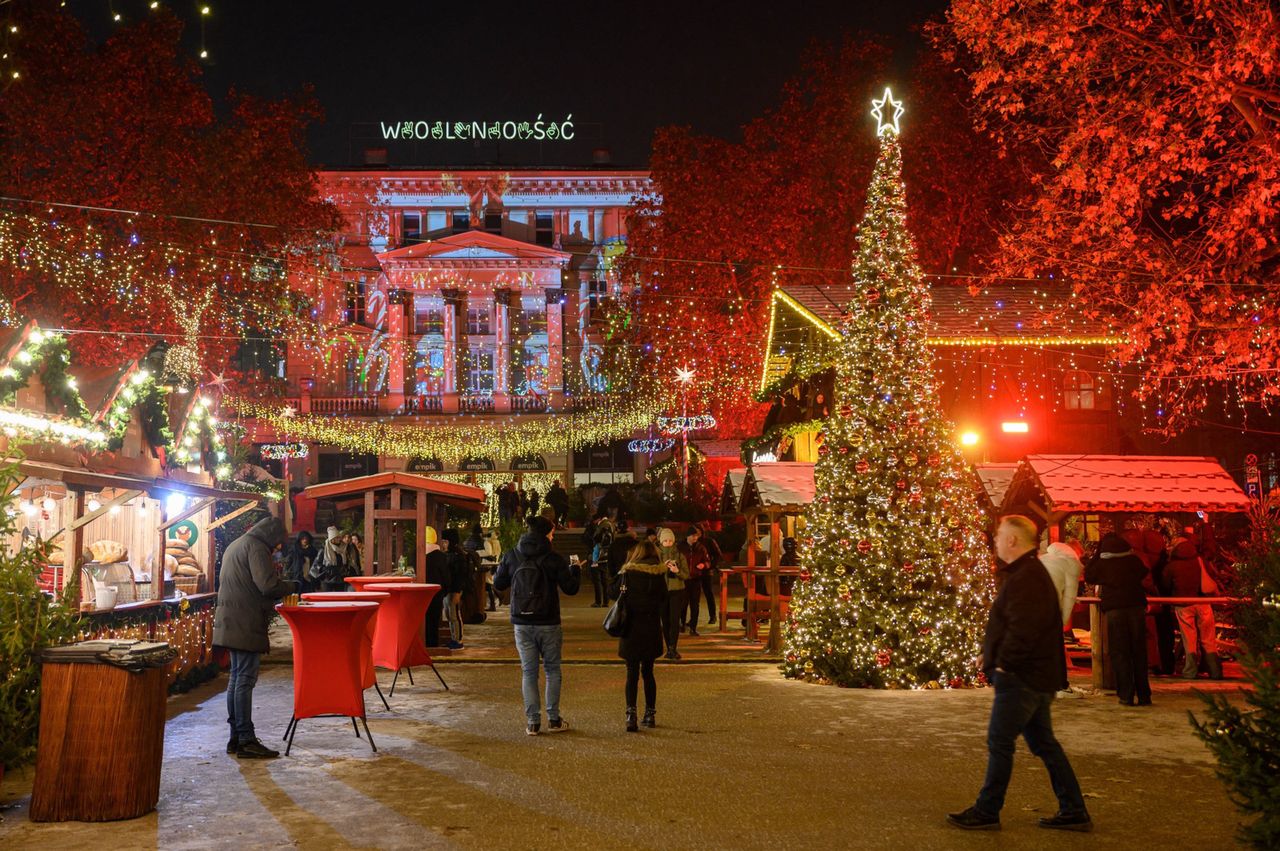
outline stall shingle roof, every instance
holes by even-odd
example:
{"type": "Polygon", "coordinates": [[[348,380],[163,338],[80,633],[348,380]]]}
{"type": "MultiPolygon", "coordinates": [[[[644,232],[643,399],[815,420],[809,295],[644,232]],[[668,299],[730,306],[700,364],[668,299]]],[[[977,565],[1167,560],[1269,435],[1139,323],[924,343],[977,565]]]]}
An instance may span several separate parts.
{"type": "Polygon", "coordinates": [[[755,464],[747,470],[741,501],[741,508],[800,508],[811,503],[815,497],[814,464],[805,462],[769,462],[755,464]]]}
{"type": "Polygon", "coordinates": [[[976,471],[980,482],[991,503],[997,508],[1001,506],[1018,468],[1018,464],[1003,464],[987,463],[976,465],[976,471]]]}
{"type": "Polygon", "coordinates": [[[1008,491],[1009,497],[1016,497],[1029,486],[1038,490],[1050,512],[1106,511],[1246,511],[1250,500],[1217,460],[1211,457],[1183,456],[1037,455],[1032,455],[1023,460],[1008,491]]]}

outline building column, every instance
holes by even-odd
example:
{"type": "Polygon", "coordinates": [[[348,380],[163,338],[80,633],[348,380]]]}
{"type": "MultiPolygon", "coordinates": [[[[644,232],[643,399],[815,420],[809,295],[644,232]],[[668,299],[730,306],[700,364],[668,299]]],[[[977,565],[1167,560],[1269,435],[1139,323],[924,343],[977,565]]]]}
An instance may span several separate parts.
{"type": "Polygon", "coordinates": [[[461,384],[458,373],[461,361],[460,357],[457,306],[457,290],[440,290],[444,300],[443,320],[444,330],[444,369],[442,403],[444,413],[457,413],[459,408],[459,388],[461,384]]]}
{"type": "Polygon", "coordinates": [[[497,412],[510,412],[509,366],[511,356],[510,347],[510,324],[509,307],[512,291],[506,288],[496,288],[493,293],[493,328],[495,339],[495,408],[497,412]]]}
{"type": "Polygon", "coordinates": [[[406,352],[411,343],[406,338],[406,326],[404,304],[405,292],[392,289],[389,293],[389,304],[385,329],[387,357],[389,358],[386,391],[379,400],[382,413],[390,413],[401,409],[405,400],[405,370],[406,352]]]}
{"type": "Polygon", "coordinates": [[[564,402],[564,343],[562,297],[563,289],[546,289],[546,303],[548,350],[548,387],[550,404],[558,408],[562,407],[564,402]]]}

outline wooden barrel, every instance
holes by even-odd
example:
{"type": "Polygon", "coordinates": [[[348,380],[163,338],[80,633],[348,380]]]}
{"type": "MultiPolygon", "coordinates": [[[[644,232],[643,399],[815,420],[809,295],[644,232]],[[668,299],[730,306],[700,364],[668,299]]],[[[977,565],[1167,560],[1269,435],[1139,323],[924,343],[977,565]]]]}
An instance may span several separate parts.
{"type": "Polygon", "coordinates": [[[41,707],[36,769],[29,816],[34,821],[103,821],[136,818],[154,810],[158,802],[163,751],[167,688],[165,668],[147,668],[136,674],[105,663],[45,663],[42,668],[41,707]]]}

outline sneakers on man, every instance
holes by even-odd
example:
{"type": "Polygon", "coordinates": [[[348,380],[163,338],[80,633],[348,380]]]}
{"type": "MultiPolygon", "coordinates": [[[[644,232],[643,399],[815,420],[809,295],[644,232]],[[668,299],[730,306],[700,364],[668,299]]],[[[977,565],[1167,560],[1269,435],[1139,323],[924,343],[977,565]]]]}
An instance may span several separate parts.
{"type": "Polygon", "coordinates": [[[528,723],[526,729],[526,734],[529,736],[537,736],[540,732],[540,723],[528,723]]]}
{"type": "Polygon", "coordinates": [[[449,640],[446,646],[451,650],[457,650],[464,649],[464,644],[460,642],[453,640],[449,640]]]}
{"type": "Polygon", "coordinates": [[[239,737],[233,734],[228,741],[226,748],[226,753],[229,755],[235,755],[239,749],[239,737]]]}
{"type": "Polygon", "coordinates": [[[279,756],[279,752],[267,747],[255,738],[246,743],[241,742],[236,753],[238,758],[247,759],[272,759],[279,756]]]}
{"type": "Polygon", "coordinates": [[[957,813],[951,813],[947,815],[947,822],[952,825],[967,830],[999,830],[1001,825],[998,816],[994,817],[982,814],[973,807],[969,807],[965,810],[957,813]]]}
{"type": "Polygon", "coordinates": [[[567,731],[569,727],[566,720],[562,718],[548,721],[548,733],[555,733],[567,731]]]}
{"type": "Polygon", "coordinates": [[[1092,832],[1093,825],[1090,817],[1087,813],[1072,815],[1067,815],[1060,812],[1051,817],[1040,818],[1038,822],[1041,828],[1083,832],[1092,832]]]}

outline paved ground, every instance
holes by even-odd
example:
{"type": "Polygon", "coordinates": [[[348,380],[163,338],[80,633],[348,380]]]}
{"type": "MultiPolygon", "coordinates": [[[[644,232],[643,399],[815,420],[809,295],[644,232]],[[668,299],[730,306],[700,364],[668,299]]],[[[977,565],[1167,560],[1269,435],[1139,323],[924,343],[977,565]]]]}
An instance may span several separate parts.
{"type": "MultiPolygon", "coordinates": [[[[985,764],[984,732],[991,692],[878,692],[841,690],[785,681],[770,664],[733,662],[668,665],[659,667],[659,729],[635,735],[622,732],[622,673],[593,635],[601,611],[577,607],[570,611],[571,646],[599,660],[567,667],[563,709],[574,730],[530,739],[523,734],[517,667],[498,661],[440,665],[453,690],[444,692],[426,670],[412,687],[398,686],[390,712],[370,708],[377,755],[340,720],[303,721],[292,756],[269,762],[238,761],[221,753],[226,737],[223,679],[171,701],[159,812],[143,819],[114,824],[32,824],[25,815],[30,776],[6,776],[1,794],[0,848],[698,848],[1010,848],[1231,847],[1237,817],[1185,715],[1199,703],[1184,683],[1161,683],[1149,709],[1123,709],[1107,696],[1057,701],[1055,723],[1088,797],[1098,830],[1089,837],[1048,833],[1034,824],[1055,805],[1043,768],[1021,747],[1001,834],[965,834],[944,825],[943,814],[971,803],[985,764]]],[[[256,713],[262,738],[278,741],[291,710],[291,670],[285,663],[266,666],[257,691],[256,713]]],[[[496,622],[473,629],[468,644],[509,642],[509,626],[496,622]]]]}

